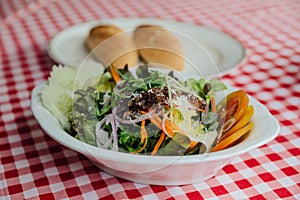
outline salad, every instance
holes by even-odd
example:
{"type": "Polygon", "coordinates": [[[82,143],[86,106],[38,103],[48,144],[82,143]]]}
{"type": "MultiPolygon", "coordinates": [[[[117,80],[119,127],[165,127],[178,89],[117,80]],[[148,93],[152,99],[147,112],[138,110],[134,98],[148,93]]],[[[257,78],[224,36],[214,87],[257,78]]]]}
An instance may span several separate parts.
{"type": "Polygon", "coordinates": [[[248,105],[248,98],[244,91],[240,90],[230,94],[217,105],[215,93],[226,89],[225,85],[217,79],[206,80],[202,77],[198,80],[192,78],[182,81],[175,77],[173,72],[165,73],[158,70],[150,69],[146,64],[130,70],[126,65],[122,70],[111,66],[101,70],[95,65],[92,73],[78,74],[76,69],[59,66],[54,66],[47,84],[41,91],[41,97],[43,104],[61,124],[65,131],[74,137],[86,143],[110,150],[135,154],[167,156],[184,155],[192,155],[221,150],[240,142],[253,127],[253,123],[249,122],[254,112],[253,107],[248,105]]]}

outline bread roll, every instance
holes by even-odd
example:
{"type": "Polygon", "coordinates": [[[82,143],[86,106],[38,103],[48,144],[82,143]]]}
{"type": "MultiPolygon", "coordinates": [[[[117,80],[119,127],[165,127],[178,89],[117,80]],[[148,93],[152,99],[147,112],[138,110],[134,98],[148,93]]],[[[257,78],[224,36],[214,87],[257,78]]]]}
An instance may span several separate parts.
{"type": "Polygon", "coordinates": [[[160,26],[148,25],[141,25],[136,28],[134,32],[133,38],[139,50],[139,54],[142,59],[147,63],[159,64],[164,67],[166,67],[177,70],[184,70],[184,63],[183,50],[182,46],[180,42],[171,32],[164,28],[160,26]]]}
{"type": "Polygon", "coordinates": [[[125,32],[120,28],[116,26],[110,25],[100,25],[91,29],[88,35],[85,40],[85,43],[89,51],[91,51],[94,56],[103,64],[107,66],[111,64],[119,68],[123,68],[127,63],[129,67],[136,66],[138,61],[138,53],[136,47],[132,38],[128,36],[126,32],[125,32]]]}

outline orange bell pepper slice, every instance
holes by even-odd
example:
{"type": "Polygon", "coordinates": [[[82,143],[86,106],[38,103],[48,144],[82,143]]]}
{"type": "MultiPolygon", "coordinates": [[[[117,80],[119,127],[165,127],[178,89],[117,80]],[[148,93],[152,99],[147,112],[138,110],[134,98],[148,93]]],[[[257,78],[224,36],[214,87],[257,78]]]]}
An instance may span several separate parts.
{"type": "Polygon", "coordinates": [[[238,122],[245,113],[247,109],[249,101],[248,97],[245,91],[241,90],[236,90],[238,91],[233,92],[228,95],[218,104],[217,108],[217,112],[222,114],[222,112],[225,112],[225,116],[222,117],[224,118],[220,120],[222,124],[222,120],[223,121],[225,122],[231,118],[232,118],[236,121],[234,122],[238,122]]]}
{"type": "Polygon", "coordinates": [[[236,142],[244,135],[247,133],[253,128],[254,124],[253,121],[242,128],[233,133],[229,136],[218,143],[217,144],[212,150],[212,152],[219,151],[225,149],[229,147],[236,142]]]}

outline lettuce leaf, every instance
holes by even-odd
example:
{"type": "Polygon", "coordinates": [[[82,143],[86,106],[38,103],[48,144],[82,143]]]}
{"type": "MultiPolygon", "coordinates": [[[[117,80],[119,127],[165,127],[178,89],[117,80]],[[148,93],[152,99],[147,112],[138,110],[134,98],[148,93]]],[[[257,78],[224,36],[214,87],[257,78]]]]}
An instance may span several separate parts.
{"type": "Polygon", "coordinates": [[[44,107],[48,109],[52,114],[59,122],[65,130],[69,131],[70,127],[70,125],[69,120],[72,115],[72,96],[71,92],[66,92],[66,89],[59,85],[57,85],[49,84],[44,87],[41,92],[41,96],[42,102],[44,107]]]}
{"type": "Polygon", "coordinates": [[[44,107],[46,107],[59,122],[65,130],[69,131],[70,127],[69,119],[71,118],[72,114],[72,93],[75,79],[76,75],[76,70],[72,68],[66,67],[61,66],[63,65],[54,65],[51,72],[48,80],[48,84],[43,87],[41,91],[41,97],[44,107]]]}
{"type": "Polygon", "coordinates": [[[41,91],[41,99],[44,107],[48,109],[52,114],[59,122],[66,131],[70,132],[70,121],[73,117],[72,115],[73,91],[74,87],[79,88],[86,88],[91,85],[96,85],[99,74],[103,73],[103,67],[99,63],[91,62],[85,62],[84,65],[80,66],[82,68],[71,68],[66,66],[60,65],[53,65],[47,85],[44,86],[41,91]]]}

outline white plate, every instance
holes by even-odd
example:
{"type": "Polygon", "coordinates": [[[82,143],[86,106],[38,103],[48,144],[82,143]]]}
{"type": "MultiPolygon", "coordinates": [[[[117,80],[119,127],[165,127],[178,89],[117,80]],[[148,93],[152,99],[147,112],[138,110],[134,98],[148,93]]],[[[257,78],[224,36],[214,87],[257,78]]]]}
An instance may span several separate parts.
{"type": "MultiPolygon", "coordinates": [[[[50,136],[55,140],[65,146],[84,155],[93,163],[101,169],[115,176],[123,178],[132,181],[141,183],[161,185],[178,185],[195,183],[204,181],[217,174],[217,172],[231,161],[235,157],[269,142],[277,136],[280,128],[278,122],[261,103],[249,96],[250,103],[254,108],[255,112],[252,119],[254,126],[247,138],[237,145],[222,151],[199,155],[181,156],[153,156],[137,155],[112,151],[96,147],[82,142],[69,135],[61,126],[58,122],[42,104],[40,97],[40,91],[44,84],[36,86],[32,92],[32,97],[31,108],[35,117],[41,126],[46,132],[50,136]]],[[[234,88],[229,88],[226,93],[234,91],[234,88]]]]}
{"type": "Polygon", "coordinates": [[[202,76],[216,76],[221,75],[238,66],[239,66],[245,57],[245,49],[239,41],[229,35],[224,33],[219,30],[202,26],[198,26],[193,24],[183,23],[172,21],[167,21],[145,18],[138,19],[134,18],[119,18],[117,19],[108,19],[101,21],[95,21],[76,25],[66,29],[54,35],[52,39],[50,40],[48,48],[48,54],[55,62],[73,67],[80,65],[88,53],[84,44],[84,40],[91,28],[99,24],[110,24],[117,25],[129,34],[139,25],[146,24],[160,25],[167,28],[177,36],[183,45],[184,55],[187,60],[186,65],[192,65],[198,68],[202,76]]]}

